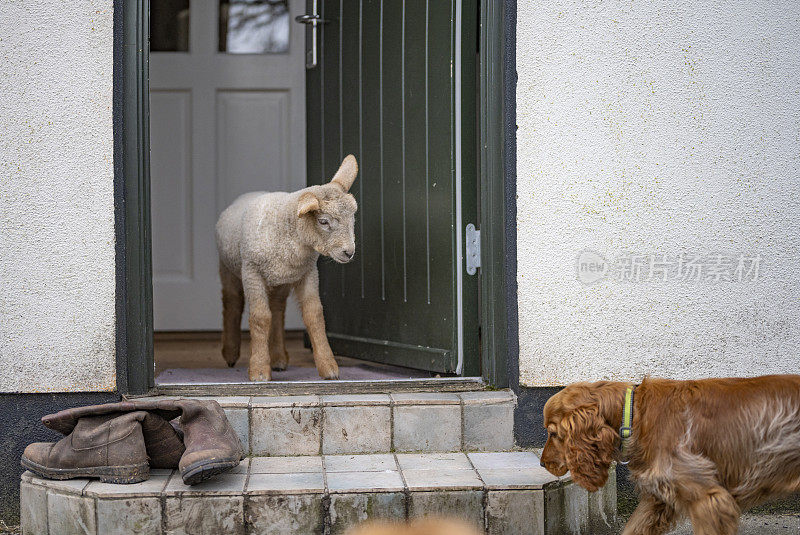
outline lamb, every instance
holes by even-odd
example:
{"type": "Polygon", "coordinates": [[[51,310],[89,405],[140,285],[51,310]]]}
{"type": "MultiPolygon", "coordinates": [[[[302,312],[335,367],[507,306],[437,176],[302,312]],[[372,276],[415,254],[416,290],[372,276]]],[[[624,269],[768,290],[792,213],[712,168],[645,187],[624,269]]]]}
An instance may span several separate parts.
{"type": "Polygon", "coordinates": [[[355,198],[348,193],[357,175],[358,167],[354,155],[347,155],[330,183],[309,187],[292,193],[278,192],[255,192],[242,195],[223,211],[216,225],[216,239],[219,256],[219,271],[222,287],[223,318],[222,355],[230,367],[234,366],[240,355],[241,332],[240,327],[245,299],[250,307],[251,356],[248,373],[251,381],[270,381],[272,369],[286,370],[289,358],[284,343],[284,316],[287,297],[294,289],[311,342],[314,360],[319,376],[325,379],[338,379],[338,367],[327,339],[322,306],[319,295],[319,277],[316,263],[320,253],[340,263],[351,262],[355,253],[354,216],[357,209],[355,198]]]}

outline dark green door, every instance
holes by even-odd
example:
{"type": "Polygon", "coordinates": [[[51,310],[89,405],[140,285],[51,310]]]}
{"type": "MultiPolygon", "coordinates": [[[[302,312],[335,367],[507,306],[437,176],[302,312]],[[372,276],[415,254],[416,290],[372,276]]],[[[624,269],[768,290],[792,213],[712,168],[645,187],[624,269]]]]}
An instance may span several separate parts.
{"type": "Polygon", "coordinates": [[[475,93],[477,10],[475,1],[310,0],[308,14],[315,9],[327,23],[320,26],[316,66],[307,69],[307,142],[308,180],[311,185],[329,181],[345,155],[354,153],[361,169],[352,190],[360,206],[356,216],[356,259],[344,267],[324,258],[320,260],[321,293],[329,339],[336,354],[444,373],[479,375],[478,276],[466,273],[464,238],[466,225],[477,224],[476,103],[475,93]]]}

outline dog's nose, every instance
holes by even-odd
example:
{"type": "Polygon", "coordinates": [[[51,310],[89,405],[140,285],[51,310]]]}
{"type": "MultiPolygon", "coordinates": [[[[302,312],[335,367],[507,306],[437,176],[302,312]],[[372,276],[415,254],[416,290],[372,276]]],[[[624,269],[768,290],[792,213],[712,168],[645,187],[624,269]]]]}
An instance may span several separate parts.
{"type": "Polygon", "coordinates": [[[545,465],[544,461],[540,459],[540,465],[541,467],[545,467],[545,465]]]}

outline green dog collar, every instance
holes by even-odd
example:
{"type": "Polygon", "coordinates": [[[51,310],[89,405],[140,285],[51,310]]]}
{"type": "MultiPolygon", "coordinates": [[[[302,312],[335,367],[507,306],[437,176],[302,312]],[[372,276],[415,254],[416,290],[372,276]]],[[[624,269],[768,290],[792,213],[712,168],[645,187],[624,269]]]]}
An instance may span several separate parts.
{"type": "Polygon", "coordinates": [[[626,465],[628,461],[627,457],[629,442],[632,432],[633,409],[635,385],[627,386],[623,410],[622,426],[620,428],[619,432],[621,439],[621,463],[626,465]]]}

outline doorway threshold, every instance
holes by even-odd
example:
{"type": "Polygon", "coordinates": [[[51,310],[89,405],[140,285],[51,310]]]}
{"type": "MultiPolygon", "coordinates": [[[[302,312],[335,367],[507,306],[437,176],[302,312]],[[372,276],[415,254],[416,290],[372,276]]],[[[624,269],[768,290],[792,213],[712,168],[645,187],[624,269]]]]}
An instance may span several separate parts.
{"type": "Polygon", "coordinates": [[[465,392],[485,389],[486,385],[482,377],[449,377],[445,378],[422,378],[379,380],[344,380],[328,381],[324,380],[306,381],[284,381],[227,383],[197,383],[193,384],[181,383],[159,383],[146,395],[171,396],[275,396],[316,394],[320,395],[343,394],[361,394],[419,392],[465,392]]]}

